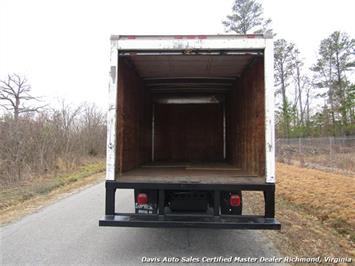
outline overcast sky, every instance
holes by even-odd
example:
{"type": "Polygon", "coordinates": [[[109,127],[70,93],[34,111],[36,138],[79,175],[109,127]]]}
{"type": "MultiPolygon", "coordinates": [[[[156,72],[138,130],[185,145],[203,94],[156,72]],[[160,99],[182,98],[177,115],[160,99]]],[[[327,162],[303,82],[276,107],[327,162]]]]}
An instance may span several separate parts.
{"type": "MultiPolygon", "coordinates": [[[[0,77],[2,78],[9,73],[16,72],[27,76],[35,95],[46,96],[48,101],[53,101],[57,98],[64,98],[71,102],[78,103],[83,101],[96,102],[100,107],[106,108],[109,64],[109,35],[114,34],[213,34],[225,32],[221,22],[230,11],[234,0],[151,0],[73,1],[0,0],[0,77]]],[[[265,0],[259,2],[263,3],[265,17],[271,17],[273,21],[272,27],[277,34],[277,38],[283,38],[297,45],[306,61],[308,67],[315,61],[320,41],[336,30],[345,31],[355,39],[355,0],[328,1],[324,0],[265,0]]]]}

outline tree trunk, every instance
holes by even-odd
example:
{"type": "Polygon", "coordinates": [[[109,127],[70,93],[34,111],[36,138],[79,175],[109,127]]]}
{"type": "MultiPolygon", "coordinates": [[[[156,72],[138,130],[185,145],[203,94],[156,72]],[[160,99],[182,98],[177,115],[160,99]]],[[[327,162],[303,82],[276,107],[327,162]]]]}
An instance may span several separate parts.
{"type": "Polygon", "coordinates": [[[283,114],[284,130],[285,138],[288,138],[289,136],[289,129],[288,112],[288,106],[286,92],[284,77],[283,72],[281,74],[281,88],[283,103],[283,108],[282,106],[283,114]]]}
{"type": "Polygon", "coordinates": [[[300,114],[300,122],[301,126],[304,126],[304,115],[302,103],[302,96],[301,81],[299,65],[296,70],[297,72],[297,84],[298,94],[298,98],[300,114]]]}
{"type": "Polygon", "coordinates": [[[333,98],[334,94],[332,78],[332,65],[331,58],[329,58],[329,87],[328,94],[331,108],[330,113],[331,111],[332,125],[332,129],[333,127],[332,134],[334,136],[336,136],[336,128],[335,117],[334,102],[333,98]]]}
{"type": "Polygon", "coordinates": [[[337,83],[338,95],[340,95],[341,99],[341,109],[340,109],[342,117],[342,127],[346,132],[347,122],[347,117],[346,99],[344,90],[342,84],[341,72],[339,58],[339,52],[337,49],[336,54],[336,59],[337,77],[337,83]]]}
{"type": "Polygon", "coordinates": [[[14,117],[15,121],[17,121],[19,116],[20,99],[20,98],[16,96],[15,99],[14,113],[14,117]]]}

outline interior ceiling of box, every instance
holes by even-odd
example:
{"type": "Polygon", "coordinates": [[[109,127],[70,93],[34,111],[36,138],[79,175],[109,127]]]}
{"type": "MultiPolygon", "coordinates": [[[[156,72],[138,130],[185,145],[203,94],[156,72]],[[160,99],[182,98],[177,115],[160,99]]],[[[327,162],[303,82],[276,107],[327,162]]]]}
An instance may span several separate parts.
{"type": "Polygon", "coordinates": [[[160,54],[148,55],[137,55],[129,57],[132,63],[140,76],[153,93],[224,93],[230,91],[236,78],[242,75],[243,71],[254,62],[256,58],[262,56],[260,53],[239,53],[226,55],[216,54],[192,55],[164,55],[160,54]]]}
{"type": "Polygon", "coordinates": [[[228,78],[235,78],[241,75],[245,67],[252,62],[256,55],[252,54],[240,54],[236,55],[143,55],[130,57],[132,60],[141,78],[177,78],[182,77],[186,78],[199,77],[217,78],[221,77],[228,78]]]}

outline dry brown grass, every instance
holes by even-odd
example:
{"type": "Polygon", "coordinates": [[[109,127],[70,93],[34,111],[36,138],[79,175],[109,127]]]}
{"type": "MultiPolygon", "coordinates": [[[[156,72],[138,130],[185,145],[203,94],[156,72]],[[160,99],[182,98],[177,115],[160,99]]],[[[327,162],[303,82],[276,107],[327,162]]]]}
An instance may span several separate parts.
{"type": "MultiPolygon", "coordinates": [[[[282,227],[281,231],[267,231],[266,233],[284,255],[310,257],[318,256],[355,257],[354,233],[355,225],[355,183],[353,177],[325,172],[318,170],[303,168],[297,166],[278,163],[277,168],[276,205],[276,218],[281,222],[282,227]]],[[[263,213],[263,198],[261,193],[248,192],[243,194],[244,202],[248,201],[253,213],[263,213]]]]}
{"type": "Polygon", "coordinates": [[[317,165],[322,166],[336,170],[341,170],[346,171],[353,174],[355,173],[355,153],[353,152],[351,153],[337,153],[332,156],[332,158],[330,158],[329,154],[322,154],[309,156],[305,156],[301,159],[306,162],[312,165],[317,165]]]}
{"type": "Polygon", "coordinates": [[[323,222],[335,228],[338,232],[343,234],[355,241],[355,180],[353,177],[337,174],[322,171],[313,169],[307,169],[291,165],[277,163],[277,195],[293,204],[300,206],[316,216],[323,222]]]}
{"type": "Polygon", "coordinates": [[[33,212],[63,196],[75,190],[81,189],[87,186],[103,180],[103,172],[105,168],[105,164],[102,162],[91,163],[83,166],[73,172],[59,176],[53,177],[39,177],[26,182],[17,183],[7,187],[1,187],[0,192],[0,224],[5,224],[17,219],[25,215],[33,212]]]}
{"type": "Polygon", "coordinates": [[[288,149],[283,147],[279,147],[280,151],[277,157],[277,160],[282,163],[292,164],[304,166],[304,167],[330,171],[334,172],[338,172],[341,174],[343,174],[355,176],[355,152],[349,149],[341,151],[334,149],[332,154],[325,150],[322,150],[317,153],[307,152],[304,151],[306,148],[303,149],[303,153],[299,154],[296,146],[288,149]]]}

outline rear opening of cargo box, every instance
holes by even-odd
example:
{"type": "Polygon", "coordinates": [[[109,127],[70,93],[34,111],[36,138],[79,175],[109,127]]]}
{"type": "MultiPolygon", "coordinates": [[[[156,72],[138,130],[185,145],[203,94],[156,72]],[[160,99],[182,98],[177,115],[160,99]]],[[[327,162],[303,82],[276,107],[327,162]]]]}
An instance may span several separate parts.
{"type": "Polygon", "coordinates": [[[123,182],[206,183],[249,183],[265,181],[265,152],[264,59],[262,51],[229,53],[221,52],[198,54],[172,54],[160,53],[128,54],[120,55],[118,60],[117,115],[116,180],[123,182]]]}

